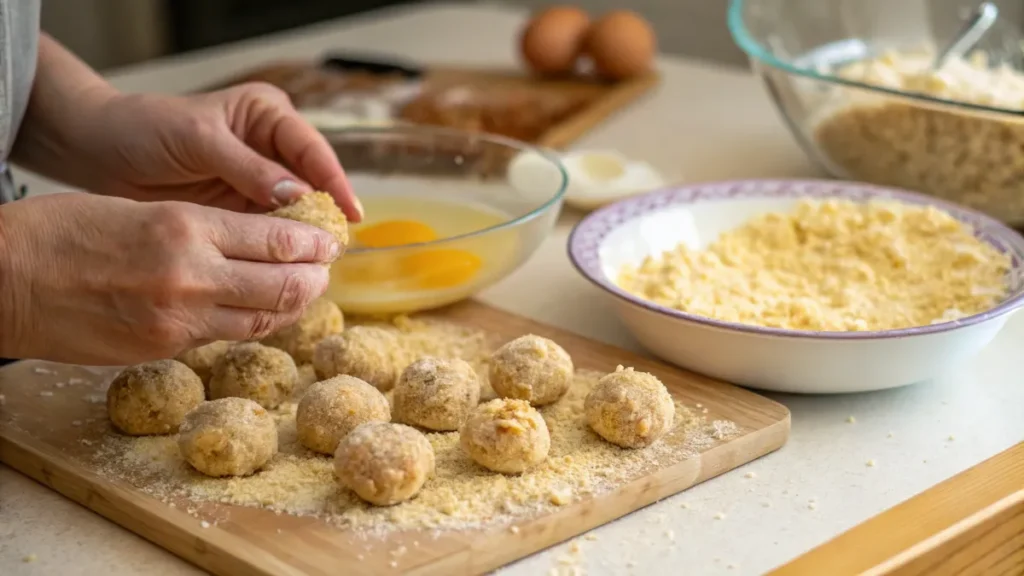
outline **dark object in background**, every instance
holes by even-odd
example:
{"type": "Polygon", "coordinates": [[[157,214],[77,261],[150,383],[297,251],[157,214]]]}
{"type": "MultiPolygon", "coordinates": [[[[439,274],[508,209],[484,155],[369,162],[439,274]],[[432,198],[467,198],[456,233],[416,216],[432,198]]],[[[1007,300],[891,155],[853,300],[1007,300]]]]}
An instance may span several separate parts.
{"type": "Polygon", "coordinates": [[[172,23],[173,52],[187,51],[250,38],[292,28],[390,6],[413,3],[418,0],[168,0],[165,6],[172,23]]]}

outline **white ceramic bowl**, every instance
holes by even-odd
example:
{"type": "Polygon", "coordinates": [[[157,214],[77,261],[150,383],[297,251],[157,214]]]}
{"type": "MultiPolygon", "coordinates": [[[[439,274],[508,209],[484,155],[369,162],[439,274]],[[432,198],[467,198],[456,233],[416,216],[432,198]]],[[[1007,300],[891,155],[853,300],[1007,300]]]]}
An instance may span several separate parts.
{"type": "Polygon", "coordinates": [[[928,380],[950,370],[976,355],[1002,328],[1011,314],[1024,306],[1024,237],[988,216],[922,195],[858,183],[808,180],[755,180],[703,184],[658,191],[616,203],[589,215],[577,225],[569,239],[569,256],[580,273],[613,297],[616,312],[638,341],[660,358],[696,372],[749,387],[793,393],[842,393],[886,389],[928,380]],[[674,310],[636,297],[620,289],[613,281],[623,264],[637,264],[648,255],[670,249],[684,241],[693,247],[703,247],[724,231],[736,228],[757,214],[787,210],[806,197],[839,197],[859,201],[875,198],[890,198],[910,203],[934,205],[974,227],[976,236],[1011,256],[1010,295],[992,310],[955,321],[905,329],[873,332],[818,332],[767,328],[716,320],[674,310]]]}

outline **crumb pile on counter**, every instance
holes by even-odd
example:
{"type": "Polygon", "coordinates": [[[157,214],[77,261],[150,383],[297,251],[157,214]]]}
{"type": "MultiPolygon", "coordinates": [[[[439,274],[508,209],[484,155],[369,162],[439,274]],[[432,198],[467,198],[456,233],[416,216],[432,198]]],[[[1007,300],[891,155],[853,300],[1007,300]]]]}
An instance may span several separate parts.
{"type": "Polygon", "coordinates": [[[988,310],[1006,297],[1009,257],[973,236],[971,229],[940,209],[891,201],[854,202],[846,200],[804,200],[790,213],[767,213],[723,234],[704,250],[694,250],[683,244],[669,252],[648,257],[638,266],[623,267],[616,282],[625,291],[663,306],[713,319],[774,328],[822,331],[870,331],[899,329],[954,320],[988,310]]]}
{"type": "MultiPolygon", "coordinates": [[[[422,430],[435,455],[434,471],[415,497],[387,507],[372,506],[338,483],[334,458],[304,448],[296,428],[297,396],[268,411],[278,427],[278,451],[259,471],[247,476],[212,478],[199,473],[183,459],[177,435],[130,437],[108,431],[95,454],[95,463],[105,476],[126,480],[148,493],[197,515],[204,501],[265,508],[280,513],[317,517],[334,525],[356,529],[368,535],[413,529],[444,530],[501,526],[567,505],[582,498],[610,491],[654,469],[680,462],[739,432],[733,422],[712,421],[676,402],[674,421],[658,440],[646,448],[631,451],[608,443],[589,429],[584,411],[584,400],[605,373],[577,369],[566,392],[556,401],[537,408],[550,432],[550,448],[546,459],[518,474],[497,473],[478,465],[460,445],[460,432],[422,430]]],[[[480,379],[482,402],[496,397],[487,382],[491,356],[501,342],[489,334],[437,320],[401,316],[389,321],[349,320],[349,326],[371,325],[395,335],[394,355],[405,365],[420,357],[459,358],[470,365],[480,379]]],[[[392,402],[393,389],[384,394],[392,402]]]]}
{"type": "MultiPolygon", "coordinates": [[[[1019,184],[1024,175],[1024,160],[1019,152],[1024,143],[1024,121],[1010,112],[984,114],[952,104],[931,104],[840,86],[829,93],[830,101],[820,112],[811,128],[813,137],[827,157],[850,178],[927,192],[989,213],[1008,222],[1024,225],[1024,200],[1019,184]]],[[[846,64],[830,71],[840,78],[909,94],[917,94],[951,102],[992,107],[1014,112],[1024,111],[1024,73],[1006,64],[992,65],[984,53],[975,53],[969,58],[950,58],[940,70],[931,69],[935,53],[930,50],[889,51],[871,59],[846,64]]]]}

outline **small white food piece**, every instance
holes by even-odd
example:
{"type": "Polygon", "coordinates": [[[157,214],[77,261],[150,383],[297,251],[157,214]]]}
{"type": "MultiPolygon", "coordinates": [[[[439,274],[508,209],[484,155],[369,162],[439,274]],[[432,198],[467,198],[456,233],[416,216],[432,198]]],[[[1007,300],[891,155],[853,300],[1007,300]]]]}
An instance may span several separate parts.
{"type": "Polygon", "coordinates": [[[180,429],[178,441],[182,457],[198,471],[210,477],[246,476],[260,469],[271,459],[278,449],[278,433],[274,418],[256,402],[243,398],[229,397],[203,403],[187,415],[180,429]]]}
{"type": "Polygon", "coordinates": [[[340,483],[364,500],[377,506],[390,506],[410,499],[416,495],[435,470],[435,456],[432,446],[423,434],[411,427],[399,424],[376,422],[370,422],[358,426],[340,442],[335,457],[335,473],[340,483]]]}

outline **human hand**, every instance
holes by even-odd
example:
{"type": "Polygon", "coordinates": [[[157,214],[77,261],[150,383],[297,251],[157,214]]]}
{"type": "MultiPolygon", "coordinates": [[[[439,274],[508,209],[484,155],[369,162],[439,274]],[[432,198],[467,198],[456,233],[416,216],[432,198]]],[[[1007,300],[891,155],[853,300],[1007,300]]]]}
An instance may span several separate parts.
{"type": "Polygon", "coordinates": [[[332,236],[320,229],[290,220],[234,212],[179,202],[144,203],[85,194],[58,194],[29,198],[0,208],[0,356],[97,365],[119,365],[175,356],[181,350],[216,340],[260,339],[296,320],[307,304],[327,290],[329,263],[340,248],[332,236]]]}
{"type": "Polygon", "coordinates": [[[260,212],[289,203],[298,196],[313,189],[329,192],[351,221],[359,222],[363,212],[337,158],[324,136],[303,119],[284,92],[270,85],[251,83],[211,93],[182,97],[148,94],[114,95],[96,110],[84,133],[95,135],[81,151],[91,157],[88,182],[90,190],[143,201],[180,200],[242,212],[260,212]]]}

